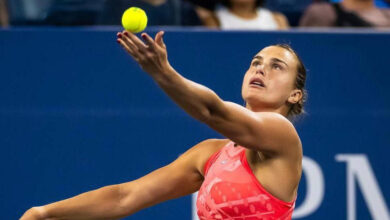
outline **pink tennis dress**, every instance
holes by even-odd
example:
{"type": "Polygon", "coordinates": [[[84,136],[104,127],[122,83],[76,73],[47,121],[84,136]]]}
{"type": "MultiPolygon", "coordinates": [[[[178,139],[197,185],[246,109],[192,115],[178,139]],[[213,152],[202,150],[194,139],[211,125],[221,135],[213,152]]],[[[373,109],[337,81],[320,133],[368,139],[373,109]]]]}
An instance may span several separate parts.
{"type": "Polygon", "coordinates": [[[286,202],[276,198],[266,191],[254,175],[247,161],[244,148],[240,146],[234,147],[234,142],[230,142],[210,158],[205,165],[205,179],[198,193],[197,204],[197,214],[201,220],[259,220],[290,220],[295,206],[295,199],[291,202],[286,202]]]}

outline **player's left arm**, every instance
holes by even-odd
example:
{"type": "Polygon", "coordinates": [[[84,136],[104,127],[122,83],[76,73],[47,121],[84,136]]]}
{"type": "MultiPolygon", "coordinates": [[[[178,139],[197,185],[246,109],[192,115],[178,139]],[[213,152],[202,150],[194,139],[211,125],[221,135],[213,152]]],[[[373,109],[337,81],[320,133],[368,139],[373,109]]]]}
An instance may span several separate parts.
{"type": "Polygon", "coordinates": [[[245,147],[271,153],[291,152],[289,146],[299,146],[299,138],[294,127],[286,118],[279,114],[275,113],[256,113],[234,103],[224,101],[214,92],[208,88],[185,78],[175,71],[168,62],[166,46],[163,41],[163,32],[157,33],[155,39],[144,33],[142,35],[144,42],[133,34],[126,32],[118,33],[118,41],[127,51],[140,65],[142,69],[150,75],[165,92],[168,95],[182,108],[193,117],[205,123],[212,128],[226,137],[238,144],[245,147]]]}

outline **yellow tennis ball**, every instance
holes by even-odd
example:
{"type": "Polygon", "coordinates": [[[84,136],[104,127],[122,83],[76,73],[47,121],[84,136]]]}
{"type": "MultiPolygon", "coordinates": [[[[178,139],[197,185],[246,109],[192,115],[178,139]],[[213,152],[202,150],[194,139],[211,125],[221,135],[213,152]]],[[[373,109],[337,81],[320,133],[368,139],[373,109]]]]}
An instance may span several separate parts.
{"type": "Polygon", "coordinates": [[[147,24],[147,16],[145,12],[145,11],[140,8],[136,7],[131,7],[124,12],[122,18],[122,25],[124,29],[133,33],[137,33],[142,31],[146,28],[147,24]]]}

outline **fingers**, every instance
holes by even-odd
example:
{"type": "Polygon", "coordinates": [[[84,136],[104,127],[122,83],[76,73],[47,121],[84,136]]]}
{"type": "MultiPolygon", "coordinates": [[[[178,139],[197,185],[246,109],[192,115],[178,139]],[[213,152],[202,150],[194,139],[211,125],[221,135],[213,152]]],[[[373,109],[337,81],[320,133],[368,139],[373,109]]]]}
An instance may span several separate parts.
{"type": "Polygon", "coordinates": [[[118,38],[117,41],[133,58],[134,59],[137,61],[138,61],[138,59],[134,52],[133,51],[133,50],[128,47],[128,46],[122,39],[118,38]]]}
{"type": "Polygon", "coordinates": [[[141,36],[143,41],[134,34],[124,31],[122,32],[118,32],[117,35],[118,38],[117,41],[138,63],[142,62],[143,63],[148,60],[152,60],[159,56],[166,57],[166,49],[164,41],[163,43],[163,38],[164,32],[162,31],[158,32],[155,37],[155,40],[146,33],[142,33],[141,36]]]}
{"type": "Polygon", "coordinates": [[[123,33],[127,39],[127,40],[131,40],[131,41],[138,49],[141,53],[145,53],[148,47],[134,34],[127,31],[124,31],[123,33]]]}
{"type": "Polygon", "coordinates": [[[116,34],[117,38],[117,40],[116,41],[128,52],[133,55],[135,55],[136,51],[137,51],[135,47],[132,43],[127,41],[120,32],[116,34]]]}
{"type": "Polygon", "coordinates": [[[131,48],[126,44],[122,38],[123,37],[122,33],[118,32],[117,35],[117,42],[123,46],[127,51],[133,53],[134,51],[133,49],[129,49],[131,48]]]}
{"type": "Polygon", "coordinates": [[[147,46],[137,37],[133,34],[126,31],[125,31],[117,33],[118,40],[120,38],[127,46],[131,51],[132,51],[133,55],[140,55],[145,54],[147,50],[147,46]]]}
{"type": "Polygon", "coordinates": [[[154,50],[155,48],[155,43],[153,39],[146,33],[142,33],[141,35],[143,39],[146,43],[149,48],[154,50]]]}
{"type": "Polygon", "coordinates": [[[123,33],[117,33],[117,42],[137,61],[140,56],[141,55],[135,45],[130,41],[125,38],[122,34],[123,33]]]}
{"type": "Polygon", "coordinates": [[[163,37],[164,33],[165,32],[161,31],[157,33],[155,37],[155,42],[160,46],[164,48],[165,48],[165,44],[163,40],[163,37]]]}
{"type": "Polygon", "coordinates": [[[122,34],[118,34],[122,37],[121,38],[126,45],[131,49],[135,56],[136,55],[140,55],[143,51],[138,48],[134,43],[134,42],[124,35],[122,34]]]}

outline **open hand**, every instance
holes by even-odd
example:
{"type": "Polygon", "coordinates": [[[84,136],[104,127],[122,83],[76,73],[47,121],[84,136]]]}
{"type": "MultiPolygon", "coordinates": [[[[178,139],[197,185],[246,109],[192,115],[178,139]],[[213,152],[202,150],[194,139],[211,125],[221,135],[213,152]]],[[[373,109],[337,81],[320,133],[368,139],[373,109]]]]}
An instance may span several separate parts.
{"type": "Polygon", "coordinates": [[[168,61],[167,56],[167,52],[165,43],[163,41],[163,36],[165,32],[161,31],[156,34],[154,39],[145,33],[141,34],[143,41],[134,34],[127,31],[117,33],[117,42],[133,57],[136,62],[138,62],[143,70],[148,73],[152,76],[156,76],[165,72],[171,67],[168,61]]]}

